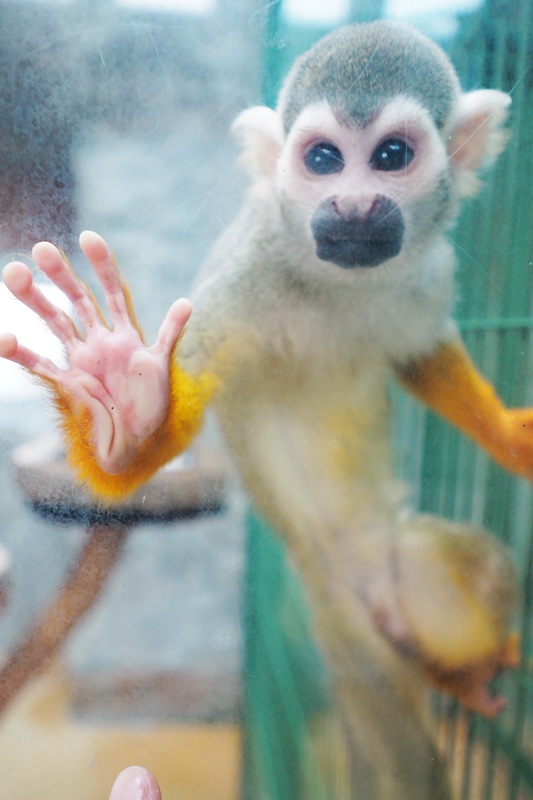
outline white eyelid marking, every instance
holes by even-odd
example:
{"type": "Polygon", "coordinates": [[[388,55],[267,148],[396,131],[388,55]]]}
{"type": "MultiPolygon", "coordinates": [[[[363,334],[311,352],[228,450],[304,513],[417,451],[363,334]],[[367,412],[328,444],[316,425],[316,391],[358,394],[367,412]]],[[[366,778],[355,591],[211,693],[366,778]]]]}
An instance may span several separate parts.
{"type": "Polygon", "coordinates": [[[329,105],[325,100],[306,107],[301,113],[294,123],[288,135],[287,140],[288,145],[294,145],[305,140],[309,143],[323,141],[327,141],[338,146],[337,141],[341,127],[334,115],[329,105]]]}
{"type": "Polygon", "coordinates": [[[390,101],[374,119],[369,127],[373,128],[374,135],[382,141],[386,138],[397,136],[404,139],[412,146],[411,141],[415,144],[418,140],[436,134],[435,125],[427,109],[412,98],[399,96],[390,101]]]}

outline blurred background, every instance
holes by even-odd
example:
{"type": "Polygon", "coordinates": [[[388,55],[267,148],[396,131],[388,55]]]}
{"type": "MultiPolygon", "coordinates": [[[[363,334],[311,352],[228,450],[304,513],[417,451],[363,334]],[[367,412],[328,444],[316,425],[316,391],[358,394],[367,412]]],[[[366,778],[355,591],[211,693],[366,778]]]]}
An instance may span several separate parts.
{"type": "MultiPolygon", "coordinates": [[[[49,0],[0,0],[0,253],[3,264],[14,258],[26,260],[33,243],[43,237],[63,247],[86,280],[91,276],[77,250],[78,231],[92,228],[106,237],[126,275],[148,339],[152,339],[171,300],[186,293],[211,243],[232,219],[247,181],[236,166],[229,126],[240,109],[258,102],[274,104],[279,85],[294,57],[324,33],[344,23],[385,17],[414,23],[449,51],[465,88],[496,87],[513,94],[512,139],[508,151],[452,234],[460,259],[458,315],[470,351],[510,405],[533,404],[531,329],[532,82],[533,16],[530,0],[49,0]]],[[[105,589],[43,674],[31,680],[6,703],[0,719],[0,792],[11,799],[103,798],[118,770],[132,763],[144,763],[160,776],[166,800],[256,797],[299,798],[310,756],[305,747],[305,713],[317,685],[317,664],[298,591],[273,536],[257,522],[245,522],[245,499],[228,472],[223,506],[217,514],[163,523],[156,514],[138,519],[105,589]]],[[[523,666],[505,685],[512,707],[496,727],[441,704],[443,743],[455,768],[459,797],[512,798],[530,796],[533,779],[530,721],[530,570],[533,509],[530,485],[504,475],[458,435],[397,393],[396,398],[398,468],[412,484],[418,506],[487,525],[515,549],[526,592],[519,620],[525,651],[523,666]]],[[[40,435],[52,428],[44,394],[10,365],[0,365],[0,541],[11,557],[0,624],[0,653],[5,659],[56,595],[86,539],[83,519],[64,514],[52,491],[52,512],[30,506],[38,494],[49,497],[53,462],[40,461],[35,485],[20,484],[20,464],[41,453],[40,435]]],[[[15,330],[28,345],[62,358],[38,321],[25,315],[0,293],[0,330],[15,330]]],[[[225,459],[208,436],[217,463],[226,475],[225,459]]]]}

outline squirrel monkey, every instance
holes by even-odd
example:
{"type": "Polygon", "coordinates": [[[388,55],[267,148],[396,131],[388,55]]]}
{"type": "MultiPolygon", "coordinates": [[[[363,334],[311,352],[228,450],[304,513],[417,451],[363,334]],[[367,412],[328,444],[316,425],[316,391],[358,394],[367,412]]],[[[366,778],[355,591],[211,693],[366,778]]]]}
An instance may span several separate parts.
{"type": "Polygon", "coordinates": [[[317,637],[331,675],[333,694],[353,765],[359,798],[447,798],[448,788],[426,712],[421,676],[458,695],[466,706],[493,717],[505,706],[502,698],[491,696],[485,684],[494,672],[517,661],[517,642],[509,630],[516,599],[514,568],[506,549],[485,532],[431,517],[416,517],[391,469],[387,385],[394,373],[410,391],[482,445],[501,464],[526,478],[533,478],[533,410],[508,410],[471,363],[452,320],[455,258],[446,233],[456,217],[461,199],[475,192],[478,172],[503,148],[509,96],[491,89],[462,93],[453,67],[438,46],[407,26],[379,22],[342,28],[327,36],[296,61],[283,86],[277,108],[251,108],[240,114],[234,125],[252,181],[241,212],[214,247],[196,286],[192,304],[182,299],[171,305],[154,345],[145,346],[127,292],[105,241],[91,231],[81,234],[80,245],[103,286],[111,325],[55,246],[42,241],[32,250],[35,263],[73,302],[80,328],[42,296],[23,263],[7,265],[3,278],[14,295],[39,314],[65,345],[70,365],[65,371],[21,346],[12,334],[0,336],[0,355],[24,366],[51,389],[61,416],[72,463],[81,478],[102,498],[117,498],[134,490],[168,459],[188,445],[201,424],[204,407],[211,402],[255,505],[282,537],[307,592],[317,637]]]}

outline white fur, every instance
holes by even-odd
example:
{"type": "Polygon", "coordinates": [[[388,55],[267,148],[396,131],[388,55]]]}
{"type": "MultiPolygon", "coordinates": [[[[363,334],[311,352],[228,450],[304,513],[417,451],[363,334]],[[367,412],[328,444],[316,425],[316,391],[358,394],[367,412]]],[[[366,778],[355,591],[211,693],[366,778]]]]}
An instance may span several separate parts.
{"type": "Polygon", "coordinates": [[[479,170],[491,164],[504,148],[508,139],[508,133],[503,128],[511,103],[511,96],[496,90],[479,90],[460,95],[457,109],[452,121],[448,149],[456,173],[458,190],[461,197],[471,196],[478,189],[479,183],[477,174],[479,170]]]}

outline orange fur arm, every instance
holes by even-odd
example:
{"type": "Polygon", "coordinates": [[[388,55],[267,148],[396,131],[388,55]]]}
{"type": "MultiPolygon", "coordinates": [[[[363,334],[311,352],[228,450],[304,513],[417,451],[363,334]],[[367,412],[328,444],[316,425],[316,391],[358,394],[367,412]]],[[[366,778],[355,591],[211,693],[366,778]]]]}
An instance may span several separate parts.
{"type": "Polygon", "coordinates": [[[533,409],[507,409],[497,395],[491,384],[481,376],[472,362],[462,342],[457,341],[441,346],[432,354],[414,361],[398,370],[399,378],[407,389],[431,408],[468,435],[481,446],[485,448],[498,463],[507,469],[529,479],[533,479],[533,409]]]}
{"type": "Polygon", "coordinates": [[[105,501],[121,498],[131,493],[149,479],[159,468],[188,447],[201,426],[205,407],[213,392],[215,379],[208,373],[196,379],[183,371],[173,358],[170,365],[169,406],[167,414],[161,425],[141,446],[135,459],[129,467],[117,474],[108,474],[97,464],[91,439],[92,423],[90,413],[86,408],[78,408],[50,382],[45,382],[52,391],[54,404],[60,415],[60,422],[68,448],[68,461],[79,477],[94,494],[105,501]]]}

